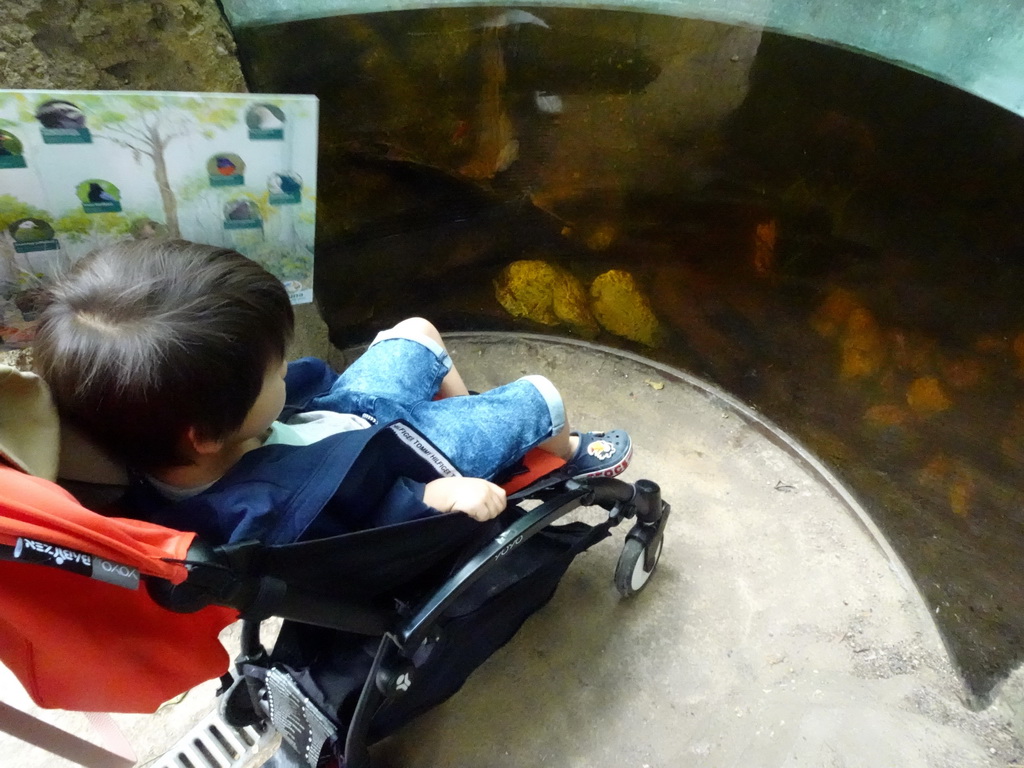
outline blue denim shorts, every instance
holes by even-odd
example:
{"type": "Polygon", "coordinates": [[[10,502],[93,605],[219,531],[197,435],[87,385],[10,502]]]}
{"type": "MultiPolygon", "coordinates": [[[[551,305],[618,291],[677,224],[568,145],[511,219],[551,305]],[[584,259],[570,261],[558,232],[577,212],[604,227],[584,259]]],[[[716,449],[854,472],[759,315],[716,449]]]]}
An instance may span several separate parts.
{"type": "Polygon", "coordinates": [[[477,395],[433,399],[452,364],[447,352],[432,339],[412,334],[399,335],[386,330],[378,335],[367,351],[342,373],[329,393],[313,400],[308,410],[323,409],[355,414],[377,423],[385,423],[399,419],[407,421],[446,454],[465,476],[490,478],[515,463],[531,449],[561,431],[566,423],[564,406],[556,387],[544,376],[528,376],[477,395]]]}

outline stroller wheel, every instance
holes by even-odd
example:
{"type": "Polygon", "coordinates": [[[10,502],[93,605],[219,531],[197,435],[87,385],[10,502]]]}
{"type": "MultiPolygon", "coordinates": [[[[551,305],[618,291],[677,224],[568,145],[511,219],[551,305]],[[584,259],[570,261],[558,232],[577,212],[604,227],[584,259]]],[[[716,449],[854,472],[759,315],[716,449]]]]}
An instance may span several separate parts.
{"type": "Polygon", "coordinates": [[[643,589],[653,573],[660,558],[664,539],[659,535],[654,543],[656,548],[650,569],[646,569],[646,546],[638,539],[628,538],[625,542],[617,564],[614,579],[616,588],[623,597],[631,597],[643,589]]]}

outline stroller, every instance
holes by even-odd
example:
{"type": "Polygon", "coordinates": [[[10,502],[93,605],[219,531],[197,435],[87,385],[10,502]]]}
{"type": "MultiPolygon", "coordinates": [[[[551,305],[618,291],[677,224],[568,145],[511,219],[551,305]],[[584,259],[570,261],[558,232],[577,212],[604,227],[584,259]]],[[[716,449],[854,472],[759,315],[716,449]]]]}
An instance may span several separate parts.
{"type": "Polygon", "coordinates": [[[370,746],[457,691],[475,668],[511,638],[527,618],[549,600],[574,557],[608,535],[612,526],[634,518],[613,577],[620,593],[628,597],[642,590],[658,563],[670,509],[654,482],[600,478],[581,482],[568,479],[542,450],[527,458],[528,471],[512,480],[507,511],[487,524],[454,513],[323,539],[271,546],[252,541],[213,547],[186,533],[90,511],[59,486],[0,463],[0,656],[41,706],[97,711],[152,712],[165,700],[228,669],[227,657],[216,638],[220,629],[242,617],[241,652],[222,682],[220,709],[227,724],[278,730],[284,746],[272,760],[278,765],[367,767],[370,746]],[[556,522],[580,507],[599,507],[607,513],[599,524],[556,522]],[[260,624],[273,616],[285,619],[272,651],[262,647],[260,624]]]}

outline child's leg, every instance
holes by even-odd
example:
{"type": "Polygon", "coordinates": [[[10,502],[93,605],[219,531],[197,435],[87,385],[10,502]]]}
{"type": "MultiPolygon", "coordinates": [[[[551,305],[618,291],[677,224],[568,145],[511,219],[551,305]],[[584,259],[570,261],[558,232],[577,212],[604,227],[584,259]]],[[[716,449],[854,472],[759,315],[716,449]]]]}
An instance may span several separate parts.
{"type": "MultiPolygon", "coordinates": [[[[435,326],[424,318],[414,317],[401,321],[390,330],[397,335],[404,335],[409,334],[426,336],[436,342],[442,349],[447,350],[442,338],[435,326]]],[[[469,391],[453,362],[448,374],[442,380],[438,394],[441,397],[461,396],[468,395],[469,391]]]]}
{"type": "Polygon", "coordinates": [[[410,420],[410,410],[421,403],[432,401],[439,395],[447,399],[460,395],[468,395],[468,390],[459,373],[455,369],[438,331],[432,324],[421,318],[409,318],[379,333],[367,350],[341,373],[328,392],[315,398],[307,404],[306,410],[326,410],[359,415],[373,422],[388,422],[398,419],[410,420]]]}
{"type": "Polygon", "coordinates": [[[579,446],[580,439],[578,435],[572,435],[570,431],[570,426],[568,420],[568,414],[566,414],[566,421],[562,430],[552,437],[537,446],[547,451],[568,461],[576,452],[579,446]]]}
{"type": "Polygon", "coordinates": [[[458,397],[420,403],[411,410],[408,419],[412,425],[439,447],[465,475],[489,479],[515,463],[534,447],[541,447],[566,460],[571,471],[578,469],[578,476],[592,476],[598,473],[616,475],[628,464],[632,450],[628,435],[618,432],[571,435],[566,423],[563,400],[556,387],[543,376],[531,375],[472,397],[458,397]]]}

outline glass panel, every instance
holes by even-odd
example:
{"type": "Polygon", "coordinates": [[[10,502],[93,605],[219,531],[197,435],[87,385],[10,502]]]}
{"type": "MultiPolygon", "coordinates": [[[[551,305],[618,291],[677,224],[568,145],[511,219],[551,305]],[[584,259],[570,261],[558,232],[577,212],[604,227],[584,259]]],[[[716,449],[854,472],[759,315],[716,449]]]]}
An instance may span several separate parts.
{"type": "MultiPolygon", "coordinates": [[[[703,375],[751,403],[800,439],[853,487],[912,570],[974,692],[984,695],[1024,650],[1024,509],[1019,503],[1024,453],[1024,134],[1022,118],[957,89],[868,56],[752,27],[615,11],[438,9],[328,18],[236,30],[253,90],[317,93],[322,101],[316,293],[336,344],[348,344],[401,317],[422,313],[448,329],[510,329],[576,335],[629,349],[703,375]]],[[[959,24],[953,8],[933,24],[959,24]]]]}
{"type": "MultiPolygon", "coordinates": [[[[861,0],[855,3],[841,0],[604,0],[597,3],[581,0],[534,0],[528,7],[540,9],[601,7],[752,26],[862,51],[952,84],[1020,114],[1024,109],[1024,72],[1019,64],[1024,58],[1024,11],[1019,4],[992,0],[934,0],[924,3],[901,0],[861,0]]],[[[235,29],[336,15],[444,7],[476,7],[485,4],[473,0],[249,0],[222,0],[227,15],[235,29]]]]}

